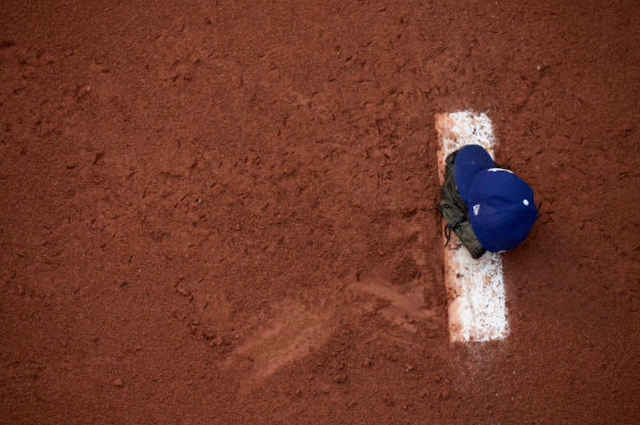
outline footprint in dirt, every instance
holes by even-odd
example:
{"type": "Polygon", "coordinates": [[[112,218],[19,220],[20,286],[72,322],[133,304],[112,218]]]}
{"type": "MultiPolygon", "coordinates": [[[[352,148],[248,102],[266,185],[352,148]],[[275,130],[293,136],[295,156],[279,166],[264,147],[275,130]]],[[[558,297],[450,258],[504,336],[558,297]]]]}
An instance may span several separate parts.
{"type": "Polygon", "coordinates": [[[196,70],[208,55],[202,47],[203,43],[203,34],[192,29],[182,18],[178,18],[159,34],[155,35],[155,39],[150,45],[150,61],[146,66],[147,70],[156,74],[157,78],[164,83],[171,85],[179,81],[187,82],[193,79],[196,70]]]}
{"type": "MultiPolygon", "coordinates": [[[[441,328],[445,315],[439,302],[440,297],[437,285],[438,275],[433,271],[437,268],[432,258],[433,252],[428,249],[431,245],[424,218],[419,215],[414,215],[408,219],[400,217],[389,220],[388,237],[391,244],[395,245],[395,252],[391,253],[391,259],[382,262],[370,272],[369,276],[349,286],[355,294],[368,293],[386,304],[380,309],[374,305],[373,310],[377,311],[385,318],[400,329],[415,334],[422,324],[433,336],[438,333],[433,331],[441,328]]],[[[405,333],[399,336],[409,342],[413,339],[405,333]]],[[[363,304],[364,309],[371,309],[371,304],[363,304]]]]}

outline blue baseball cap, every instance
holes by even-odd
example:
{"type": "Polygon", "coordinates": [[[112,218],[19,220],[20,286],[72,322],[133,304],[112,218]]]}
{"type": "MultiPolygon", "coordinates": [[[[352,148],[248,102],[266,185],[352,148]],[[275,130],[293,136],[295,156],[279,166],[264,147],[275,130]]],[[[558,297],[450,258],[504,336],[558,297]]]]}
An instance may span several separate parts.
{"type": "Polygon", "coordinates": [[[497,252],[513,249],[523,241],[530,231],[537,217],[537,210],[535,206],[533,189],[510,170],[498,168],[487,152],[480,145],[468,145],[459,150],[454,162],[453,171],[456,184],[458,191],[467,204],[469,211],[469,220],[476,236],[480,242],[488,251],[497,252]]]}

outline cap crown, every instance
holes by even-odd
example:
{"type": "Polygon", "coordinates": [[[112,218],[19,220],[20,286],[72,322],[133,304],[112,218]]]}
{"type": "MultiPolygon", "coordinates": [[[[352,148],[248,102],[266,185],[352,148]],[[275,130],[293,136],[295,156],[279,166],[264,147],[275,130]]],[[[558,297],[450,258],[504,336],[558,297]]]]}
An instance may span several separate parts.
{"type": "Polygon", "coordinates": [[[487,152],[480,145],[467,145],[459,151],[454,163],[454,175],[459,193],[468,205],[469,219],[477,238],[486,249],[493,252],[506,251],[514,248],[524,240],[530,231],[537,217],[533,190],[530,186],[511,171],[497,167],[487,152]]]}

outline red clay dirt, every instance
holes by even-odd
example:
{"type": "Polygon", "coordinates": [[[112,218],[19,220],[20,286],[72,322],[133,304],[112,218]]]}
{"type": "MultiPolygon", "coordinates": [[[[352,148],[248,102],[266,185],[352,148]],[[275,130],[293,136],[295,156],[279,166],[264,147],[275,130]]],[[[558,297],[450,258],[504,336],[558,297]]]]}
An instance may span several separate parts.
{"type": "Polygon", "coordinates": [[[20,1],[0,2],[0,332],[0,422],[4,424],[275,424],[293,423],[398,424],[631,424],[640,418],[640,214],[639,181],[640,5],[634,1],[323,1],[20,1]],[[542,213],[526,243],[503,257],[511,334],[503,343],[449,345],[438,201],[435,114],[469,108],[489,113],[499,140],[496,156],[534,186],[542,213]]]}

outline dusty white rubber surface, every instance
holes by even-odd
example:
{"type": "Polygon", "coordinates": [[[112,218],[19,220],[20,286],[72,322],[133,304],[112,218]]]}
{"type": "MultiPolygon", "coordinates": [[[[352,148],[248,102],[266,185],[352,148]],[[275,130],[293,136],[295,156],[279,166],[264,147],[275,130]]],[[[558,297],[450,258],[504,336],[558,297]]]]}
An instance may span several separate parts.
{"type": "MultiPolygon", "coordinates": [[[[505,299],[505,294],[501,259],[499,254],[487,252],[478,260],[473,259],[459,241],[456,235],[452,232],[451,241],[444,251],[445,276],[449,305],[449,329],[451,342],[486,341],[504,339],[509,332],[505,299]]],[[[438,162],[440,181],[444,181],[444,166],[447,155],[467,144],[480,144],[492,157],[495,143],[491,121],[485,114],[477,114],[467,111],[436,115],[436,125],[439,141],[438,162]]]]}

